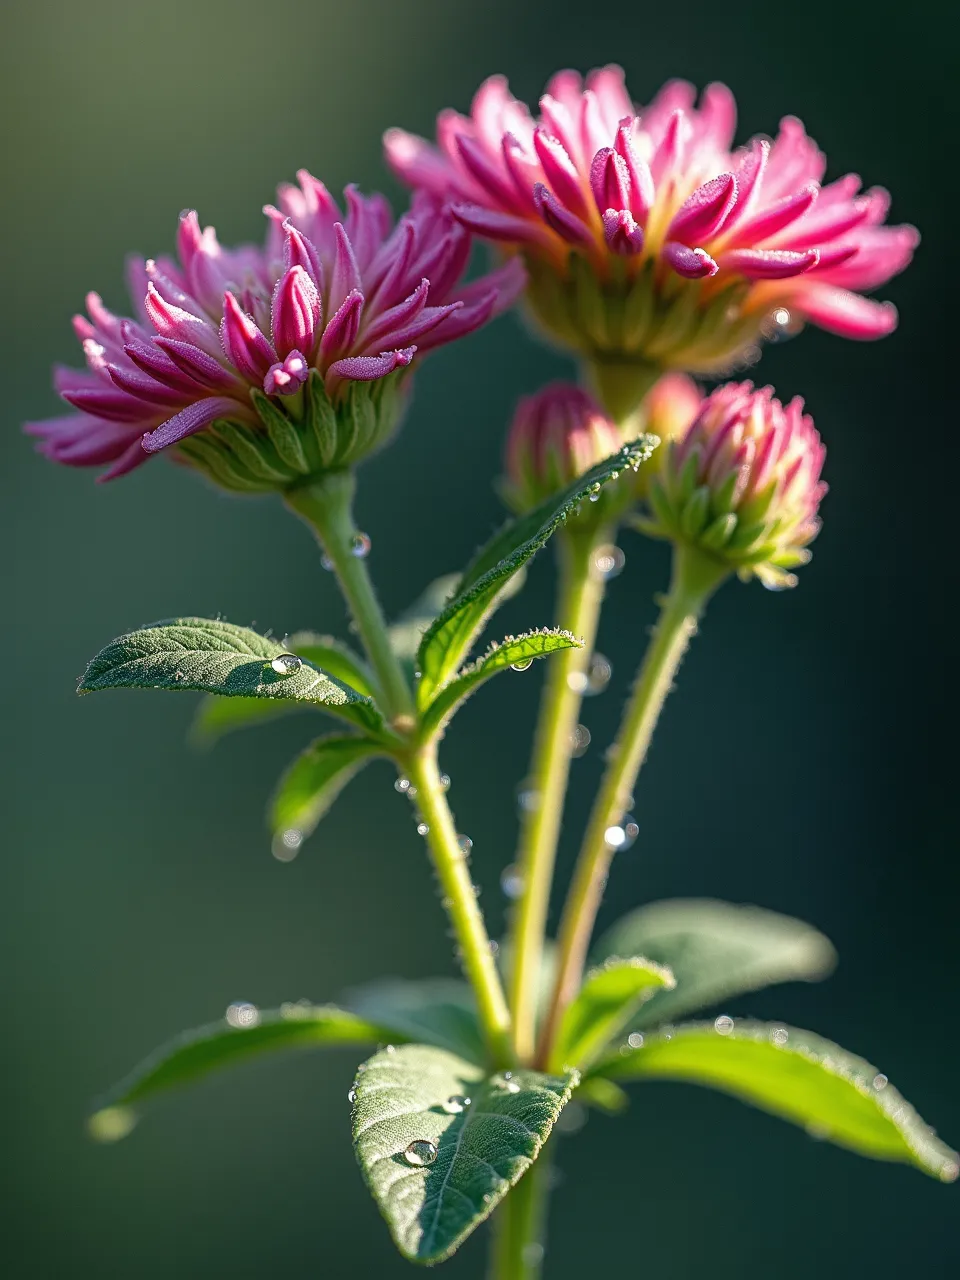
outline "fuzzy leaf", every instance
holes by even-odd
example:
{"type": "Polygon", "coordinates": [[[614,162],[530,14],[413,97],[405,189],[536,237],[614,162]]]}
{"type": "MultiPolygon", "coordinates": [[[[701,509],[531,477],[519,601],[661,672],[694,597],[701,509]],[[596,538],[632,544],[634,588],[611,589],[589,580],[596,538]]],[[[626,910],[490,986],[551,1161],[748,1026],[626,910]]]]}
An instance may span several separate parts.
{"type": "Polygon", "coordinates": [[[305,660],[288,675],[273,669],[271,661],[290,651],[279,642],[246,629],[217,620],[193,618],[166,620],[120,637],[101,651],[90,663],[77,689],[81,693],[121,687],[196,690],[228,696],[297,700],[333,708],[367,701],[359,694],[305,660]]]}
{"type": "Polygon", "coordinates": [[[474,997],[470,985],[457,979],[433,978],[420,980],[388,979],[379,980],[344,993],[343,1004],[356,1015],[372,1022],[383,1022],[404,1033],[403,1038],[447,1049],[475,1063],[482,1063],[485,1058],[484,1038],[478,1022],[474,997]]]}
{"type": "Polygon", "coordinates": [[[813,925],[757,907],[711,900],[679,899],[653,903],[628,914],[603,935],[592,954],[597,963],[612,955],[644,955],[670,967],[676,979],[676,988],[657,993],[638,1013],[632,1024],[641,1028],[655,1026],[739,994],[787,981],[818,981],[832,972],[836,957],[831,944],[813,925]]]}
{"type": "Polygon", "coordinates": [[[374,1054],[356,1080],[353,1116],[354,1144],[363,1175],[403,1256],[427,1264],[445,1260],[492,1211],[535,1159],[578,1080],[576,1072],[561,1078],[519,1068],[509,1079],[500,1073],[486,1078],[483,1069],[442,1049],[421,1045],[408,1045],[374,1054]],[[404,1154],[413,1143],[421,1144],[426,1163],[412,1164],[404,1154]],[[452,1113],[450,1099],[471,1098],[471,1105],[452,1113]]]}
{"type": "Polygon", "coordinates": [[[872,1065],[812,1033],[770,1024],[746,1023],[725,1027],[725,1034],[719,1034],[715,1023],[689,1024],[649,1035],[641,1048],[624,1049],[605,1066],[605,1073],[615,1080],[676,1079],[712,1087],[804,1127],[813,1135],[872,1158],[908,1163],[944,1181],[953,1181],[958,1175],[958,1154],[941,1142],[905,1100],[872,1065]]]}
{"type": "Polygon", "coordinates": [[[417,599],[388,629],[391,647],[396,655],[412,674],[418,649],[424,634],[452,596],[460,578],[459,574],[450,574],[439,577],[431,582],[417,599]]]}
{"type": "Polygon", "coordinates": [[[580,992],[567,1008],[552,1056],[556,1063],[587,1067],[598,1057],[620,1031],[631,1022],[639,1007],[660,990],[670,990],[676,985],[670,969],[638,957],[628,959],[609,958],[605,964],[587,974],[580,992]]]}
{"type": "Polygon", "coordinates": [[[286,1004],[278,1011],[253,1013],[250,1026],[234,1026],[224,1019],[179,1035],[144,1060],[107,1095],[89,1121],[91,1135],[106,1142],[126,1136],[138,1120],[137,1104],[147,1101],[156,1094],[191,1083],[209,1074],[245,1059],[280,1050],[323,1045],[365,1045],[388,1039],[404,1039],[394,1028],[385,1028],[333,1006],[286,1004]]]}
{"type": "Polygon", "coordinates": [[[508,523],[478,554],[465,572],[454,596],[425,633],[418,652],[417,661],[421,676],[418,686],[418,702],[421,709],[429,705],[439,688],[451,678],[466,656],[497,603],[498,597],[515,573],[540,550],[551,536],[597,487],[612,479],[628,467],[636,467],[649,456],[654,446],[648,438],[642,438],[598,465],[571,485],[527,515],[508,523]]]}
{"type": "MultiPolygon", "coordinates": [[[[237,697],[226,699],[212,694],[201,699],[191,730],[191,736],[198,745],[211,745],[226,733],[280,718],[294,711],[307,709],[309,704],[294,700],[237,697]]],[[[363,660],[334,637],[321,636],[311,632],[300,632],[288,638],[287,648],[363,696],[369,697],[372,691],[370,674],[363,660]]],[[[365,703],[348,704],[350,721],[375,730],[380,724],[379,714],[367,714],[358,720],[356,714],[365,703]]]]}
{"type": "Polygon", "coordinates": [[[303,838],[312,832],[345,786],[370,759],[383,751],[374,741],[358,736],[329,735],[316,740],[307,747],[282,776],[272,802],[270,824],[275,837],[294,830],[303,838]]]}
{"type": "Polygon", "coordinates": [[[582,642],[566,630],[544,628],[515,637],[509,636],[502,642],[492,645],[483,656],[458,672],[455,678],[441,688],[423,716],[422,726],[425,736],[431,736],[443,730],[460,705],[472,694],[479,685],[496,673],[515,666],[525,668],[534,660],[565,649],[582,647],[582,642]]]}

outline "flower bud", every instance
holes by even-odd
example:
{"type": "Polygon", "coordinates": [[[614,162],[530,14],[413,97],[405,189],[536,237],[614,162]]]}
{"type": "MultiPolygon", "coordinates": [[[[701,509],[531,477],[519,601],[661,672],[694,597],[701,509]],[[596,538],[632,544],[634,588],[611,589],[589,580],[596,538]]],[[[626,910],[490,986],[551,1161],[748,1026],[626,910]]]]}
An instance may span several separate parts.
{"type": "MultiPolygon", "coordinates": [[[[641,409],[641,419],[644,431],[657,436],[663,444],[678,438],[687,430],[697,414],[703,401],[703,395],[696,383],[687,374],[671,373],[661,377],[644,399],[641,409]]],[[[658,469],[655,462],[652,467],[640,467],[634,481],[634,490],[638,498],[644,498],[648,492],[651,476],[658,469]]]]}
{"type": "MultiPolygon", "coordinates": [[[[569,485],[596,465],[620,450],[625,442],[624,436],[589,393],[572,384],[557,382],[519,401],[508,436],[505,454],[505,474],[500,491],[508,506],[519,515],[531,510],[569,485]]],[[[630,502],[628,486],[619,480],[605,485],[590,505],[591,513],[602,519],[616,519],[630,502]]]]}
{"type": "Polygon", "coordinates": [[[649,516],[640,526],[653,535],[700,549],[746,579],[755,574],[771,590],[796,585],[790,569],[810,559],[807,547],[819,530],[818,508],[827,488],[820,478],[825,451],[811,418],[803,413],[803,400],[796,398],[784,407],[768,387],[758,390],[748,382],[721,386],[707,398],[686,433],[662,446],[648,492],[649,516]]]}

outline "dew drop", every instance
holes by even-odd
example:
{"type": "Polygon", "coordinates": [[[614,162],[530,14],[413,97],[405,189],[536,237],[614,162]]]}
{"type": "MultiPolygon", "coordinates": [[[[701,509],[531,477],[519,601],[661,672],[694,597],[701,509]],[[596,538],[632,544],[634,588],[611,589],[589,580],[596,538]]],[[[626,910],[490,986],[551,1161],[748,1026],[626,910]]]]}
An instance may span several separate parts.
{"type": "Polygon", "coordinates": [[[439,776],[439,782],[441,790],[445,792],[449,790],[451,783],[451,779],[449,775],[444,773],[439,776]]]}
{"type": "Polygon", "coordinates": [[[570,735],[570,744],[571,754],[573,758],[579,758],[583,756],[589,747],[592,737],[588,728],[579,723],[570,735]]]}
{"type": "Polygon", "coordinates": [[[462,853],[469,854],[473,847],[473,840],[468,836],[464,834],[458,834],[457,839],[458,846],[462,853]]]}
{"type": "Polygon", "coordinates": [[[774,1027],[770,1034],[770,1039],[773,1044],[779,1047],[783,1047],[787,1044],[789,1037],[787,1029],[783,1027],[774,1027]]]}
{"type": "Polygon", "coordinates": [[[731,1034],[734,1029],[734,1019],[728,1015],[720,1015],[715,1019],[714,1026],[717,1033],[724,1036],[731,1034]]]}
{"type": "Polygon", "coordinates": [[[595,696],[604,692],[608,685],[613,673],[612,664],[603,654],[595,653],[591,656],[586,676],[586,682],[583,691],[586,696],[595,696]]]}
{"type": "Polygon", "coordinates": [[[429,824],[422,821],[418,823],[416,830],[420,836],[426,836],[430,830],[429,824]]]}
{"type": "Polygon", "coordinates": [[[328,572],[333,572],[335,567],[333,562],[327,554],[323,554],[321,558],[321,565],[324,570],[328,572]]]}
{"type": "Polygon", "coordinates": [[[524,887],[524,879],[520,868],[511,863],[502,870],[500,878],[500,886],[503,893],[508,899],[515,900],[522,895],[524,887]]]}
{"type": "Polygon", "coordinates": [[[875,1076],[872,1083],[874,1090],[879,1092],[886,1088],[889,1082],[887,1077],[881,1073],[875,1076]]]}
{"type": "Polygon", "coordinates": [[[290,862],[294,860],[299,852],[304,838],[302,831],[292,828],[276,833],[272,843],[271,850],[274,858],[281,862],[290,862]]]}
{"type": "Polygon", "coordinates": [[[401,776],[395,780],[394,785],[394,790],[401,794],[409,794],[411,787],[411,783],[409,779],[401,776]]]}
{"type": "Polygon", "coordinates": [[[505,1083],[505,1088],[508,1093],[515,1094],[520,1092],[521,1086],[516,1080],[507,1080],[505,1083]]]}
{"type": "Polygon", "coordinates": [[[369,555],[372,545],[370,537],[365,532],[356,532],[351,539],[350,548],[351,553],[355,558],[364,559],[369,555]]]}
{"type": "Polygon", "coordinates": [[[517,793],[517,807],[520,814],[536,812],[540,806],[540,792],[525,782],[519,786],[517,793]]]}
{"type": "Polygon", "coordinates": [[[174,679],[176,682],[180,682],[184,680],[185,676],[183,672],[177,669],[174,674],[174,679]]]}
{"type": "Polygon", "coordinates": [[[427,1140],[415,1140],[408,1145],[403,1153],[403,1157],[407,1164],[416,1167],[428,1166],[434,1163],[438,1154],[438,1150],[435,1144],[427,1140]]]}
{"type": "Polygon", "coordinates": [[[357,1091],[355,1087],[351,1087],[347,1094],[347,1098],[348,1102],[352,1105],[356,1102],[357,1096],[357,1091]]]}
{"type": "Polygon", "coordinates": [[[242,1029],[254,1027],[259,1023],[260,1015],[257,1006],[248,1002],[234,1002],[228,1006],[225,1016],[227,1023],[234,1028],[242,1029]]]}
{"type": "Polygon", "coordinates": [[[518,672],[527,671],[532,665],[534,659],[530,658],[511,664],[511,670],[518,672]]]}
{"type": "Polygon", "coordinates": [[[644,1037],[642,1033],[638,1032],[632,1032],[627,1038],[627,1044],[629,1048],[634,1049],[642,1048],[644,1043],[644,1037]]]}
{"type": "Polygon", "coordinates": [[[466,1110],[471,1104],[471,1100],[469,1096],[455,1094],[448,1097],[442,1105],[442,1109],[448,1114],[459,1114],[466,1110]]]}
{"type": "Polygon", "coordinates": [[[392,1044],[385,1044],[383,1051],[388,1054],[394,1054],[396,1051],[396,1047],[392,1044]]]}
{"type": "Polygon", "coordinates": [[[490,954],[495,957],[499,954],[500,948],[499,943],[495,940],[490,940],[488,945],[489,945],[490,954]]]}
{"type": "Polygon", "coordinates": [[[607,581],[617,577],[623,570],[625,563],[625,554],[616,544],[606,544],[597,548],[594,554],[593,563],[596,573],[602,580],[607,581]]]}
{"type": "Polygon", "coordinates": [[[567,686],[573,692],[582,695],[586,693],[589,682],[589,678],[586,672],[575,672],[568,673],[567,680],[567,686]]]}
{"type": "Polygon", "coordinates": [[[532,1241],[525,1244],[522,1249],[522,1260],[525,1266],[536,1268],[543,1260],[545,1253],[544,1245],[537,1241],[532,1241]]]}
{"type": "Polygon", "coordinates": [[[283,653],[273,658],[270,664],[271,668],[278,674],[282,676],[289,676],[293,674],[302,667],[302,660],[299,656],[289,653],[283,653]]]}
{"type": "Polygon", "coordinates": [[[613,850],[624,851],[628,849],[634,844],[639,833],[639,825],[629,814],[620,823],[609,826],[604,833],[604,839],[607,846],[613,850]]]}

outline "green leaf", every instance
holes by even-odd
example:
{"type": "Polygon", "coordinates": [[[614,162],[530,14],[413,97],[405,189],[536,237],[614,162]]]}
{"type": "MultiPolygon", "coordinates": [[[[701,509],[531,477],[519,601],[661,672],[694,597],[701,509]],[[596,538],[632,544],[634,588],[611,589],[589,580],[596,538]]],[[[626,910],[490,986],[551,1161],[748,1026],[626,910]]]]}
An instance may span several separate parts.
{"type": "Polygon", "coordinates": [[[230,696],[293,700],[322,705],[330,709],[366,701],[359,693],[334,679],[305,659],[288,674],[274,669],[272,661],[289,652],[281,643],[248,630],[215,619],[182,618],[160,622],[118,638],[100,652],[90,663],[77,689],[80,694],[118,687],[193,690],[230,696]]]}
{"type": "Polygon", "coordinates": [[[813,1135],[869,1157],[908,1163],[944,1181],[953,1181],[958,1175],[958,1155],[936,1137],[915,1111],[871,1064],[810,1033],[772,1024],[750,1023],[736,1024],[723,1017],[715,1023],[685,1025],[649,1035],[641,1048],[626,1048],[606,1065],[606,1074],[617,1080],[665,1079],[686,1081],[712,1087],[806,1128],[813,1135]]]}
{"type": "Polygon", "coordinates": [[[91,1135],[103,1141],[117,1140],[131,1131],[139,1116],[135,1106],[162,1092],[189,1084],[215,1071],[252,1057],[281,1050],[322,1045],[364,1045],[398,1037],[395,1029],[388,1029],[333,1006],[298,1004],[284,1004],[279,1011],[259,1012],[252,1006],[236,1006],[238,1020],[247,1017],[250,1025],[233,1025],[225,1019],[184,1033],[166,1044],[141,1063],[108,1094],[88,1122],[91,1135]]]}
{"type": "Polygon", "coordinates": [[[566,630],[544,628],[515,637],[509,636],[499,643],[493,643],[484,655],[458,672],[455,678],[441,688],[422,717],[422,728],[425,736],[431,736],[443,730],[460,705],[472,694],[479,685],[496,673],[510,668],[525,669],[536,659],[565,649],[582,647],[582,642],[566,630]]]}
{"type": "Polygon", "coordinates": [[[620,1114],[628,1108],[630,1100],[629,1094],[607,1077],[595,1075],[584,1078],[578,1089],[577,1095],[578,1101],[610,1115],[620,1114]]]}
{"type": "Polygon", "coordinates": [[[190,739],[198,746],[210,746],[224,735],[232,731],[280,719],[292,713],[311,709],[309,703],[275,698],[237,697],[224,698],[214,695],[206,695],[199,703],[190,731],[190,739]]]}
{"type": "Polygon", "coordinates": [[[660,990],[671,990],[676,984],[670,969],[639,957],[628,959],[609,958],[603,965],[587,974],[579,993],[566,1010],[552,1056],[555,1062],[583,1067],[589,1066],[619,1032],[630,1023],[640,1006],[660,990]]]}
{"type": "Polygon", "coordinates": [[[292,635],[286,640],[291,651],[306,659],[329,675],[365,697],[372,697],[374,692],[374,678],[365,660],[348,646],[335,637],[303,630],[292,635]]]}
{"type": "Polygon", "coordinates": [[[527,515],[508,523],[480,552],[466,570],[457,588],[457,592],[425,633],[418,652],[417,661],[421,676],[418,686],[418,702],[421,709],[429,705],[439,688],[454,675],[496,605],[498,597],[513,575],[542,548],[550,537],[584,501],[602,485],[628,467],[636,468],[651,454],[653,446],[649,438],[643,437],[595,467],[581,478],[527,515]]]}
{"type": "Polygon", "coordinates": [[[682,1016],[733,996],[785,981],[818,981],[832,972],[836,958],[832,945],[819,931],[804,922],[753,906],[743,906],[713,900],[679,899],[650,904],[625,916],[604,935],[594,949],[593,960],[600,961],[611,955],[644,955],[670,967],[676,979],[676,989],[656,994],[634,1019],[634,1025],[643,1029],[682,1016]]]}
{"type": "Polygon", "coordinates": [[[384,1023],[403,1032],[403,1038],[447,1049],[474,1063],[482,1063],[485,1058],[484,1038],[478,1021],[473,991],[466,982],[446,977],[420,980],[388,979],[375,981],[345,993],[343,1003],[353,1013],[372,1022],[384,1023]]]}
{"type": "Polygon", "coordinates": [[[354,1144],[363,1175],[403,1256],[429,1265],[446,1259],[491,1212],[535,1160],[578,1080],[576,1072],[560,1078],[525,1069],[486,1077],[482,1069],[446,1051],[424,1045],[409,1045],[375,1054],[357,1076],[353,1114],[354,1144]],[[419,1165],[404,1154],[421,1152],[419,1165]]]}
{"type": "Polygon", "coordinates": [[[460,574],[449,574],[437,578],[429,584],[422,594],[387,630],[392,649],[406,669],[409,676],[413,675],[416,657],[423,635],[451,597],[459,581],[460,574]]]}
{"type": "Polygon", "coordinates": [[[282,776],[272,802],[270,824],[275,837],[293,831],[303,838],[312,832],[345,786],[370,759],[384,751],[370,739],[357,736],[330,735],[316,740],[307,747],[282,776]]]}

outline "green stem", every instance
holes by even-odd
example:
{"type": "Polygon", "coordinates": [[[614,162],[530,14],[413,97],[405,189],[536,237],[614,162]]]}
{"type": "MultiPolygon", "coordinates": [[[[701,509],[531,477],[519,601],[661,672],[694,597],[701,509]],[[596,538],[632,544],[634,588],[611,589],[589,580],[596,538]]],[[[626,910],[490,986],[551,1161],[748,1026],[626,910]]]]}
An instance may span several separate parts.
{"type": "Polygon", "coordinates": [[[531,1060],[535,1046],[535,1017],[549,901],[575,732],[582,700],[576,677],[586,675],[592,653],[604,591],[604,580],[593,565],[597,548],[611,539],[609,528],[591,532],[566,532],[557,539],[559,563],[559,593],[556,623],[583,639],[584,648],[564,650],[550,661],[541,706],[528,785],[536,800],[536,807],[524,813],[516,866],[523,886],[512,923],[512,969],[510,990],[515,1053],[520,1062],[531,1060]]]}
{"type": "Polygon", "coordinates": [[[503,1067],[511,1062],[510,1016],[490,942],[467,863],[445,795],[437,764],[435,743],[429,743],[413,751],[402,760],[410,782],[416,789],[416,800],[426,829],[425,835],[458,945],[464,971],[474,990],[480,1018],[494,1067],[503,1067]]]}
{"type": "Polygon", "coordinates": [[[564,908],[558,939],[558,969],[550,1008],[541,1037],[537,1061],[547,1066],[564,1012],[579,989],[591,935],[616,846],[608,841],[606,831],[620,823],[627,809],[661,711],[677,671],[707,600],[729,572],[727,567],[700,552],[678,545],[675,551],[671,588],[662,603],[660,616],[623,715],[619,733],[609,753],[607,767],[596,798],[564,908]]]}
{"type": "Polygon", "coordinates": [[[492,1242],[488,1280],[539,1280],[542,1269],[551,1159],[545,1147],[533,1165],[510,1192],[498,1210],[493,1222],[494,1234],[492,1242]]]}
{"type": "Polygon", "coordinates": [[[398,729],[412,729],[416,722],[413,695],[399,662],[390,645],[385,621],[371,582],[365,558],[356,554],[358,532],[351,513],[356,481],[351,470],[328,472],[321,479],[287,492],[286,504],[307,523],[314,532],[335,572],[379,684],[379,700],[388,720],[398,729]]]}

